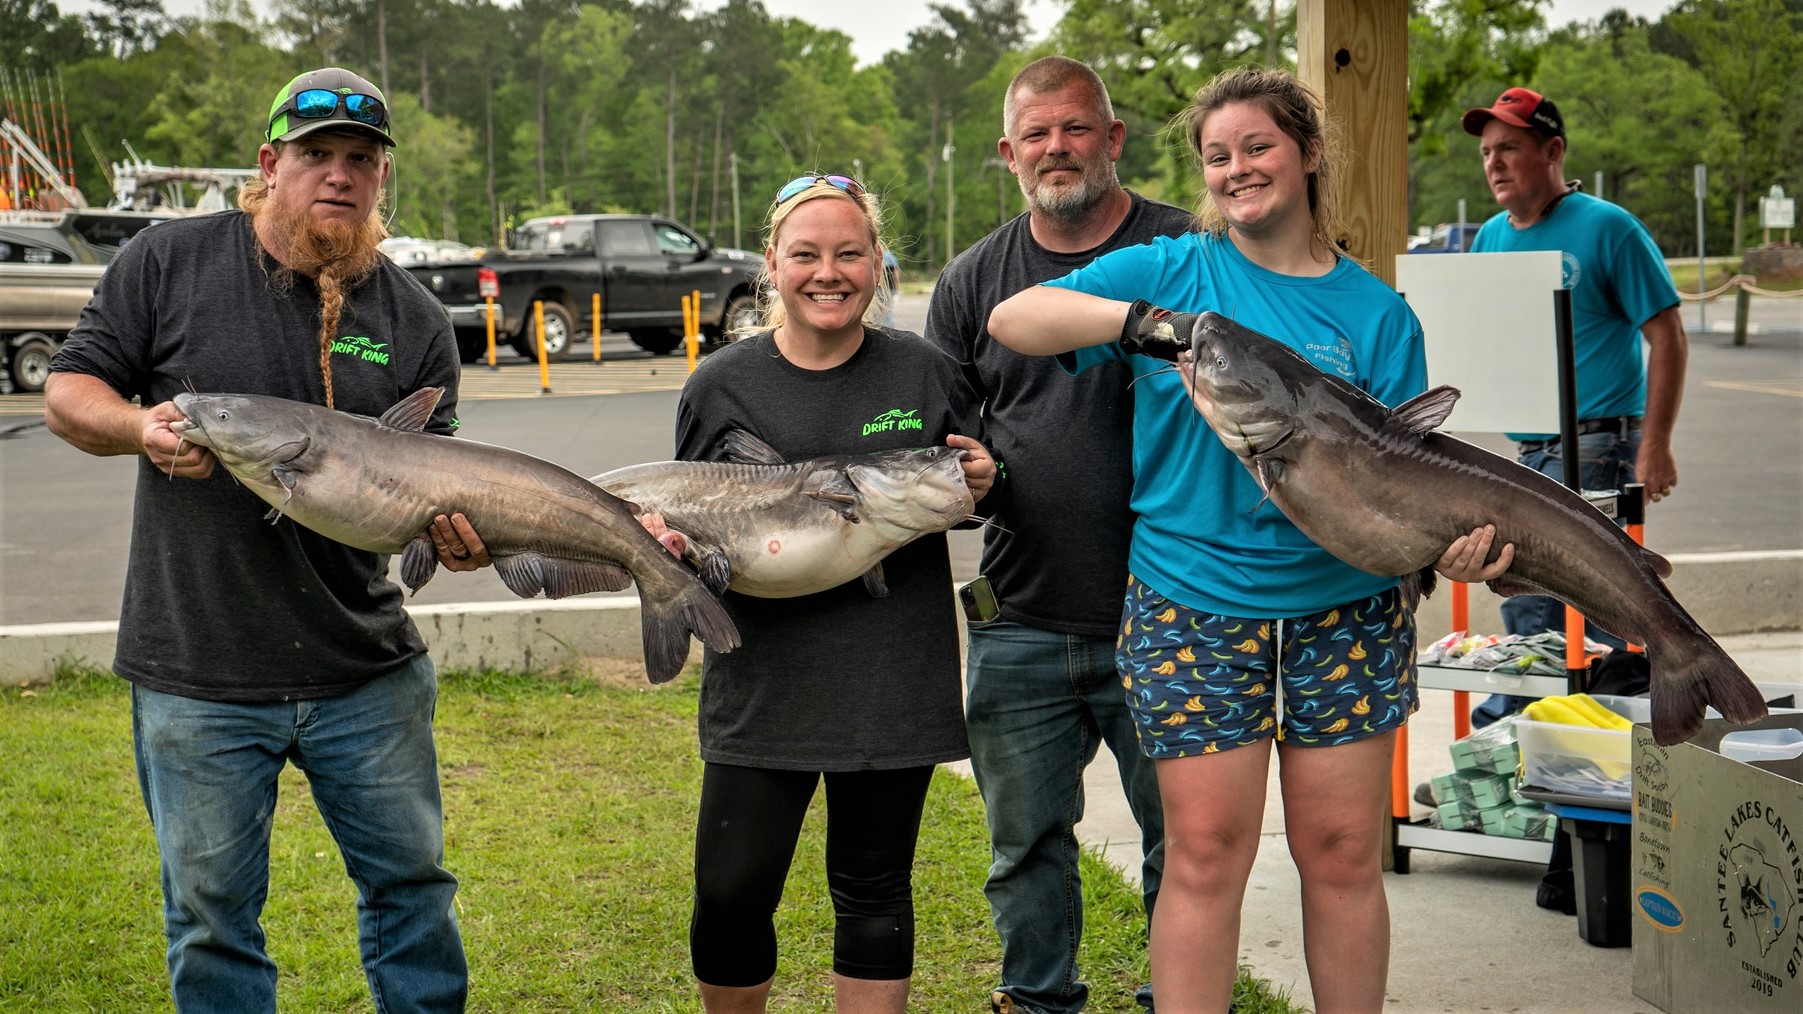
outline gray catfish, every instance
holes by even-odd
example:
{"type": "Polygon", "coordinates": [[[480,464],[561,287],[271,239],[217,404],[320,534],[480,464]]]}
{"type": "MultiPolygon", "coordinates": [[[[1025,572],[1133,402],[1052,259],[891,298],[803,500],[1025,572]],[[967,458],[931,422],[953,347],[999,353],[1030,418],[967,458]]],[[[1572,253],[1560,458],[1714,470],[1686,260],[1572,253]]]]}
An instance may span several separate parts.
{"type": "Polygon", "coordinates": [[[1458,390],[1439,386],[1391,410],[1353,385],[1319,370],[1292,349],[1218,314],[1206,313],[1193,328],[1190,346],[1196,405],[1225,446],[1250,470],[1271,501],[1317,544],[1350,565],[1432,591],[1433,565],[1456,538],[1488,523],[1496,526],[1497,547],[1513,542],[1516,552],[1508,572],[1488,584],[1497,594],[1544,594],[1560,599],[1617,636],[1646,645],[1652,665],[1653,733],[1660,744],[1678,743],[1696,733],[1708,704],[1736,723],[1753,721],[1767,713],[1765,704],[1751,680],[1674,598],[1662,579],[1671,574],[1671,563],[1642,547],[1578,494],[1535,470],[1435,430],[1455,406],[1458,390]]]}
{"type": "Polygon", "coordinates": [[[414,591],[431,579],[439,563],[426,529],[436,515],[465,514],[485,545],[503,582],[517,595],[528,598],[542,591],[551,598],[639,585],[647,673],[653,684],[670,680],[684,665],[691,630],[715,651],[729,651],[740,643],[738,632],[716,598],[648,533],[618,499],[564,468],[516,450],[420,432],[443,394],[440,387],[415,392],[377,419],[269,396],[178,394],[174,402],[187,418],[172,425],[183,438],[211,449],[222,465],[280,514],[320,534],[361,550],[402,555],[401,579],[414,591]]]}
{"type": "Polygon", "coordinates": [[[861,576],[874,596],[886,595],[880,561],[895,549],[923,535],[947,530],[969,516],[975,504],[959,463],[962,451],[947,446],[823,457],[785,464],[772,448],[743,431],[734,430],[725,437],[730,461],[669,461],[628,466],[594,477],[593,482],[644,510],[657,513],[688,538],[687,556],[711,588],[767,598],[785,598],[820,592],[861,576]]]}

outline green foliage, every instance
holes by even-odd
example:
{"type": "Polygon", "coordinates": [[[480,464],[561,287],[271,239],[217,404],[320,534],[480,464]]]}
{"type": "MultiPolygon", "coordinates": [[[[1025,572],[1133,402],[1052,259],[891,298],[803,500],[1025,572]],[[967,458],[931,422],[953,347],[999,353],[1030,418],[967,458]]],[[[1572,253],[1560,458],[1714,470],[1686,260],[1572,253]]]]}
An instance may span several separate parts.
{"type": "MultiPolygon", "coordinates": [[[[0,23],[23,28],[0,35],[0,66],[61,76],[76,153],[75,178],[93,204],[105,201],[108,163],[126,158],[122,140],[158,164],[250,166],[273,91],[298,71],[331,64],[355,68],[386,90],[398,122],[396,231],[488,243],[525,210],[666,212],[732,246],[757,247],[770,194],[791,176],[813,170],[858,172],[884,200],[890,241],[913,276],[929,276],[945,262],[949,201],[952,251],[965,248],[1022,207],[996,149],[1002,92],[1012,74],[1034,56],[1060,51],[1096,65],[1130,134],[1118,174],[1134,189],[1188,207],[1200,194],[1200,179],[1169,124],[1213,73],[1243,63],[1291,65],[1297,4],[1254,0],[1067,0],[1052,38],[1030,50],[1023,0],[969,0],[931,5],[932,17],[874,66],[856,67],[845,35],[772,13],[757,0],[704,5],[686,0],[276,0],[267,23],[243,0],[210,0],[202,14],[170,22],[158,0],[110,0],[91,18],[68,17],[47,0],[0,0],[0,23]]],[[[1694,208],[1685,206],[1691,163],[1711,164],[1710,248],[1754,235],[1753,200],[1772,184],[1803,187],[1803,106],[1793,101],[1803,9],[1795,0],[1683,0],[1651,24],[1616,11],[1585,25],[1546,30],[1547,0],[1415,0],[1409,21],[1411,221],[1452,221],[1461,197],[1472,221],[1494,211],[1471,141],[1458,127],[1458,114],[1519,83],[1553,94],[1572,119],[1571,170],[1640,214],[1669,254],[1694,249],[1694,208]]]]}
{"type": "MultiPolygon", "coordinates": [[[[694,741],[698,682],[691,676],[661,688],[568,673],[452,672],[441,677],[437,734],[446,815],[447,863],[461,881],[456,903],[471,966],[473,1012],[698,1011],[685,941],[691,893],[693,813],[701,772],[694,741]]],[[[155,841],[137,794],[126,683],[83,663],[69,662],[50,687],[0,691],[0,841],[0,937],[0,1007],[24,1010],[89,1010],[131,1014],[167,1010],[155,841]]],[[[290,768],[282,778],[270,854],[271,888],[263,918],[285,1010],[348,1012],[369,1009],[357,956],[354,893],[301,775],[290,768]]],[[[981,891],[989,854],[979,795],[969,780],[940,773],[929,795],[915,872],[917,958],[912,1001],[920,1010],[971,1010],[993,983],[999,954],[981,891]]],[[[816,797],[776,919],[782,946],[773,1011],[830,1008],[831,907],[823,877],[824,812],[816,797]]],[[[1130,1013],[1132,992],[1146,975],[1136,890],[1092,854],[1082,856],[1088,917],[1084,957],[1097,1014],[1130,1013]]],[[[1290,1007],[1240,1005],[1242,1012],[1287,1011],[1290,1007]]]]}

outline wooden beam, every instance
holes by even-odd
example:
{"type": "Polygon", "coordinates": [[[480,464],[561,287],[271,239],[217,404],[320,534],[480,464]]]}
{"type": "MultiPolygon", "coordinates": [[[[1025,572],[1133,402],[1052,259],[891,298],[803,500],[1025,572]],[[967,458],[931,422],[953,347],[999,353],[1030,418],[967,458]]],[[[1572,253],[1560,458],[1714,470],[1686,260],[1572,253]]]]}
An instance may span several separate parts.
{"type": "Polygon", "coordinates": [[[1341,179],[1346,250],[1388,284],[1395,286],[1394,258],[1405,251],[1408,232],[1407,111],[1407,0],[1297,0],[1298,76],[1322,94],[1329,117],[1338,125],[1346,150],[1346,172],[1341,179]]]}

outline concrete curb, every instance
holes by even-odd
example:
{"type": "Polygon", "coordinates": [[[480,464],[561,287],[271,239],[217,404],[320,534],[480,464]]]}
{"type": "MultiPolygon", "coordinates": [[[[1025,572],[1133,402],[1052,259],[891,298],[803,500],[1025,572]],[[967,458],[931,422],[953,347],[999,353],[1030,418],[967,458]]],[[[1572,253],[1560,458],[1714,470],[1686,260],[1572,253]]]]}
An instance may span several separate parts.
{"type": "MultiPolygon", "coordinates": [[[[438,667],[468,669],[550,670],[589,657],[636,659],[643,657],[638,597],[624,596],[551,601],[532,600],[425,605],[408,608],[438,667]]],[[[0,686],[42,683],[52,679],[59,659],[110,667],[116,647],[116,621],[0,626],[0,686]]],[[[700,647],[695,644],[691,658],[699,658],[700,647]]]]}
{"type": "MultiPolygon", "coordinates": [[[[630,594],[554,601],[538,599],[427,605],[408,607],[439,668],[547,670],[585,658],[637,659],[642,657],[638,598],[630,594]]],[[[1717,636],[1797,628],[1803,615],[1803,549],[1774,551],[1672,555],[1674,571],[1669,586],[1704,628],[1717,636]]],[[[82,660],[104,667],[110,666],[116,643],[116,621],[0,626],[0,686],[48,682],[59,659],[82,660]]],[[[1425,601],[1418,612],[1418,628],[1431,640],[1450,630],[1450,595],[1443,592],[1425,601]]],[[[1476,631],[1501,633],[1497,598],[1482,587],[1470,589],[1471,627],[1476,631]]],[[[699,658],[700,647],[694,644],[692,658],[699,658]]]]}

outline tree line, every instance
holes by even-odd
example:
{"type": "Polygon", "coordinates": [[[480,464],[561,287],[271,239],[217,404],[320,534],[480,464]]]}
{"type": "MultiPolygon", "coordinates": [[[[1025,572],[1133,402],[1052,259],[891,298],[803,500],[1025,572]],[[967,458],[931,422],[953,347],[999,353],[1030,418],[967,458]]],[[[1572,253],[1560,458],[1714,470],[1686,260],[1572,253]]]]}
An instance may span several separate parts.
{"type": "MultiPolygon", "coordinates": [[[[1193,207],[1201,177],[1167,126],[1209,76],[1240,63],[1294,67],[1296,3],[1264,0],[1069,0],[1049,39],[1030,40],[1021,0],[978,0],[932,5],[932,18],[876,63],[859,67],[847,36],[737,0],[706,10],[692,0],[523,0],[507,8],[488,0],[277,0],[263,17],[242,0],[209,0],[201,15],[171,18],[158,0],[104,0],[95,14],[64,14],[51,0],[0,0],[0,67],[11,82],[55,82],[69,127],[71,176],[93,204],[105,203],[109,163],[136,154],[164,166],[252,166],[269,100],[295,72],[334,63],[363,72],[389,97],[397,139],[392,232],[486,245],[529,216],[579,210],[670,214],[727,245],[757,247],[770,197],[783,182],[805,171],[851,172],[884,197],[890,241],[911,272],[929,273],[1023,207],[1014,180],[996,154],[1002,94],[1010,77],[1029,60],[1056,51],[1090,62],[1102,74],[1130,136],[1119,174],[1136,191],[1193,207]]],[[[1758,242],[1757,199],[1776,183],[1794,194],[1803,175],[1803,107],[1792,100],[1803,59],[1803,0],[1681,0],[1654,21],[1613,10],[1597,21],[1549,29],[1546,0],[1415,0],[1409,14],[1410,211],[1416,226],[1455,221],[1461,198],[1472,222],[1496,211],[1459,114],[1520,83],[1554,97],[1568,121],[1568,173],[1638,214],[1670,257],[1697,250],[1693,164],[1709,166],[1706,248],[1717,253],[1758,242]]]]}

